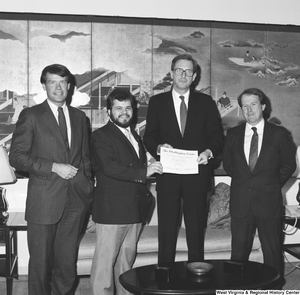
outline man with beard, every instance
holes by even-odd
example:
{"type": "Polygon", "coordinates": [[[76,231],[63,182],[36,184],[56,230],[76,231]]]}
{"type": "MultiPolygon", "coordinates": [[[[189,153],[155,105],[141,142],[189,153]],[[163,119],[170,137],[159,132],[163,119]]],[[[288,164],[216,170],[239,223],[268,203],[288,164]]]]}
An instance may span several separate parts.
{"type": "Polygon", "coordinates": [[[91,140],[92,165],[96,174],[97,183],[94,193],[94,199],[92,209],[92,216],[96,226],[96,232],[97,238],[91,273],[92,294],[99,295],[130,294],[119,284],[119,276],[132,267],[136,254],[136,249],[142,223],[145,219],[142,200],[147,192],[146,183],[146,177],[155,173],[162,174],[162,168],[161,163],[155,161],[147,167],[147,157],[141,139],[131,127],[135,103],[135,99],[127,89],[115,88],[109,95],[107,99],[107,109],[110,120],[104,127],[100,128],[92,133],[91,140]]]}

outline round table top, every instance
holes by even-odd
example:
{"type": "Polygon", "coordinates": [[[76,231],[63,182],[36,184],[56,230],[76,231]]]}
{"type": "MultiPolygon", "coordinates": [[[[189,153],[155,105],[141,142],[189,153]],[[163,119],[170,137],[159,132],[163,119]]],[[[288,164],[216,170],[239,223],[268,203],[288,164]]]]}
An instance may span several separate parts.
{"type": "Polygon", "coordinates": [[[265,264],[254,262],[243,262],[241,271],[239,267],[232,269],[228,269],[225,260],[210,260],[205,262],[212,264],[213,268],[206,274],[202,275],[193,274],[187,267],[188,262],[176,262],[163,265],[165,267],[158,269],[158,264],[150,265],[134,268],[122,274],[119,279],[124,288],[133,293],[138,294],[215,294],[215,290],[235,290],[266,289],[274,289],[279,287],[282,282],[277,270],[265,264]]]}

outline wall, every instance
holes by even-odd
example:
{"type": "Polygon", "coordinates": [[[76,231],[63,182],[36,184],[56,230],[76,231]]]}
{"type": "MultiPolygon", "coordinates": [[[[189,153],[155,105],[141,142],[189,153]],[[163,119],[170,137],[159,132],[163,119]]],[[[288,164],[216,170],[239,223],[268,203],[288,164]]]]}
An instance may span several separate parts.
{"type": "Polygon", "coordinates": [[[86,1],[78,0],[64,0],[66,1],[53,0],[47,6],[43,1],[35,0],[22,1],[18,0],[1,1],[1,5],[0,10],[7,12],[23,12],[46,13],[71,14],[80,14],[118,16],[141,17],[151,17],[181,19],[209,20],[254,23],[287,24],[300,25],[299,13],[300,3],[298,0],[235,0],[185,0],[184,2],[179,0],[167,0],[163,1],[159,0],[144,1],[136,0],[114,0],[112,3],[105,0],[90,0],[86,1]]]}
{"type": "MultiPolygon", "coordinates": [[[[1,0],[1,12],[27,12],[53,14],[69,14],[92,15],[138,17],[151,17],[176,19],[205,20],[232,22],[274,24],[285,24],[300,25],[299,11],[300,3],[298,0],[263,0],[265,1],[257,0],[204,0],[200,1],[196,0],[186,0],[183,7],[182,1],[176,0],[154,0],[141,2],[140,0],[116,0],[111,3],[103,0],[91,0],[87,1],[71,0],[67,0],[63,1],[53,0],[47,6],[43,1],[37,0],[31,0],[25,1],[13,0],[7,1],[1,0]]],[[[25,207],[26,191],[26,181],[22,180],[18,180],[17,184],[4,186],[7,188],[7,195],[10,206],[8,211],[23,211],[25,207]]],[[[28,254],[26,236],[26,232],[20,232],[18,236],[19,251],[20,255],[19,262],[19,268],[20,274],[27,274],[28,254]]],[[[291,204],[296,204],[295,198],[298,188],[298,180],[292,178],[286,185],[283,190],[284,196],[284,203],[291,204]]],[[[299,241],[299,232],[294,235],[287,237],[288,242],[295,242],[299,241]]],[[[216,177],[216,183],[222,181],[230,184],[229,177],[216,177]]]]}

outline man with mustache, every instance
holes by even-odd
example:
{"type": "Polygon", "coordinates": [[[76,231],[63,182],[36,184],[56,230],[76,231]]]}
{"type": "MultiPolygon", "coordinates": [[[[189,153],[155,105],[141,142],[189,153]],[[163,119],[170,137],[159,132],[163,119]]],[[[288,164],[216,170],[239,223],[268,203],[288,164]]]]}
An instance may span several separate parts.
{"type": "Polygon", "coordinates": [[[162,167],[160,162],[154,162],[147,166],[147,159],[144,147],[140,138],[131,126],[135,105],[135,98],[127,89],[115,88],[107,97],[107,109],[110,120],[104,127],[100,128],[92,133],[91,140],[92,165],[96,174],[97,183],[94,193],[94,201],[92,207],[92,216],[96,226],[97,241],[91,271],[92,294],[97,295],[131,294],[119,284],[119,276],[132,267],[135,258],[138,239],[143,222],[147,217],[143,208],[143,199],[147,193],[146,178],[154,173],[162,174],[162,167]]]}

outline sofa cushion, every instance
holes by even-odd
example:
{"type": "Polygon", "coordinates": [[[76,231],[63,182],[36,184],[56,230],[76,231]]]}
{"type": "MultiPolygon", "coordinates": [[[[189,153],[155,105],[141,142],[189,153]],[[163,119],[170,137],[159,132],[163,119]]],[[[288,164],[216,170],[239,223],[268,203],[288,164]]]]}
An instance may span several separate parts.
{"type": "Polygon", "coordinates": [[[222,182],[215,186],[214,194],[210,197],[209,206],[208,218],[207,225],[208,228],[217,229],[225,229],[230,230],[231,220],[229,209],[230,190],[230,186],[222,182]]]}
{"type": "MultiPolygon", "coordinates": [[[[139,240],[138,245],[137,253],[141,253],[158,252],[158,226],[150,225],[144,227],[141,236],[139,240]]],[[[186,237],[185,230],[185,229],[181,227],[178,234],[177,245],[177,251],[187,251],[186,237]]]]}
{"type": "Polygon", "coordinates": [[[78,254],[78,258],[79,260],[90,259],[93,257],[96,243],[96,233],[91,233],[87,232],[81,237],[78,254]]]}
{"type": "MultiPolygon", "coordinates": [[[[222,252],[226,251],[231,252],[231,231],[222,229],[212,229],[208,228],[206,231],[205,236],[205,242],[204,251],[207,252],[216,252],[220,251],[222,252]]],[[[261,245],[257,233],[254,238],[253,245],[252,249],[260,249],[261,245]]]]}

